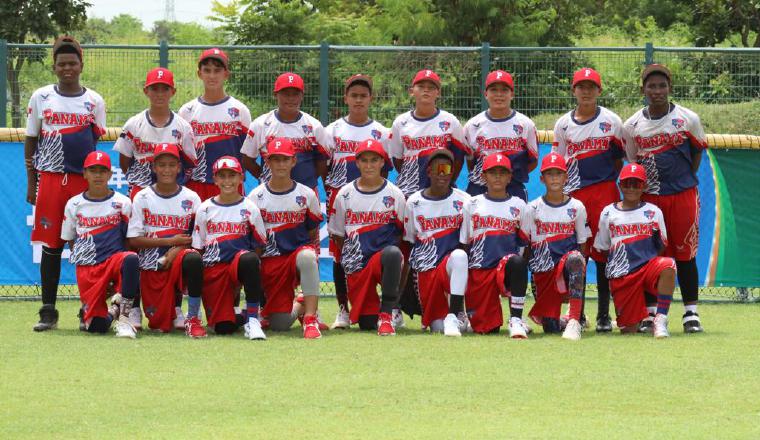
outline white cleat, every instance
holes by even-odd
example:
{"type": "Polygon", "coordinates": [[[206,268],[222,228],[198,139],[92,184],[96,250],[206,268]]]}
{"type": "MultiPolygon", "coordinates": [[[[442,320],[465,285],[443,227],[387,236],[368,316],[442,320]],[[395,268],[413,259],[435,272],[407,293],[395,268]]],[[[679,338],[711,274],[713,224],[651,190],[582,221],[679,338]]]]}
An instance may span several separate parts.
{"type": "Polygon", "coordinates": [[[529,334],[533,333],[533,329],[529,326],[529,324],[527,320],[523,318],[521,321],[523,327],[525,331],[526,335],[531,335],[529,334]]]}
{"type": "Polygon", "coordinates": [[[134,307],[130,310],[129,317],[129,322],[135,330],[142,330],[142,313],[139,307],[134,307]]]}
{"type": "Polygon", "coordinates": [[[654,319],[654,328],[653,332],[655,338],[660,339],[667,338],[669,337],[668,324],[668,316],[663,314],[657,314],[654,319]]]}
{"type": "Polygon", "coordinates": [[[185,326],[185,316],[182,311],[181,307],[175,307],[176,317],[173,322],[173,325],[176,330],[183,330],[184,332],[185,326]]]}
{"type": "Polygon", "coordinates": [[[115,328],[114,327],[116,338],[128,338],[135,339],[137,335],[137,332],[133,325],[130,322],[129,318],[125,317],[121,317],[117,322],[115,328]]]}
{"type": "Polygon", "coordinates": [[[570,340],[576,341],[581,339],[581,333],[583,328],[579,321],[575,319],[571,319],[568,321],[562,336],[562,338],[570,340]]]}
{"type": "Polygon", "coordinates": [[[244,332],[246,337],[251,340],[266,340],[266,336],[261,327],[261,324],[259,320],[255,318],[249,318],[248,322],[244,326],[244,332]]]}
{"type": "Polygon", "coordinates": [[[330,327],[330,329],[348,329],[350,326],[350,321],[349,314],[341,304],[339,310],[336,316],[334,323],[330,327]]]}
{"type": "Polygon", "coordinates": [[[510,338],[517,339],[527,339],[527,334],[523,325],[522,319],[517,317],[511,317],[508,324],[508,329],[510,338]]]}
{"type": "Polygon", "coordinates": [[[445,336],[460,337],[461,335],[460,327],[461,323],[457,317],[457,316],[452,313],[446,315],[443,321],[443,332],[445,336]]]}
{"type": "Polygon", "coordinates": [[[396,308],[392,309],[392,322],[394,329],[398,329],[406,327],[405,326],[404,318],[402,313],[400,309],[394,309],[396,308]]]}

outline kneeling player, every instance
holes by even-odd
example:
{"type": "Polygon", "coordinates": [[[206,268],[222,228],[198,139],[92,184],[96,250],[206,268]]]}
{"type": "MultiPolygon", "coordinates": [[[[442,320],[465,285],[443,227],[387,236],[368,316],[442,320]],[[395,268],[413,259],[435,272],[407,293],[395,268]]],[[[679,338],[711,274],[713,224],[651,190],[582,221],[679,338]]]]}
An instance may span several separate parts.
{"type": "Polygon", "coordinates": [[[214,181],[219,189],[220,194],[204,201],[198,210],[193,237],[193,247],[202,251],[204,268],[202,297],[208,326],[212,326],[217,334],[230,334],[238,329],[234,311],[237,288],[242,284],[245,290],[248,321],[244,326],[246,336],[250,339],[266,339],[257,315],[262,297],[259,254],[266,243],[264,225],[259,210],[252,201],[240,195],[239,190],[243,180],[243,170],[237,159],[231,156],[223,156],[213,164],[214,181]]]}
{"type": "Polygon", "coordinates": [[[473,197],[465,208],[460,240],[469,250],[469,273],[466,306],[471,325],[474,331],[480,333],[497,333],[503,322],[500,295],[510,296],[510,318],[508,326],[510,338],[527,338],[527,330],[522,318],[527,282],[527,266],[525,260],[520,254],[527,241],[521,229],[525,221],[527,206],[523,200],[510,195],[506,189],[511,179],[511,166],[509,158],[499,152],[486,157],[483,164],[483,174],[486,185],[486,193],[473,197]]]}
{"type": "Polygon", "coordinates": [[[391,313],[398,300],[403,257],[399,248],[403,226],[405,200],[401,191],[380,174],[388,158],[381,142],[374,140],[365,140],[355,150],[356,162],[360,172],[360,177],[342,188],[337,195],[328,230],[341,249],[341,262],[347,276],[347,292],[350,305],[349,319],[353,323],[358,322],[361,330],[376,330],[380,336],[396,335],[391,313]],[[382,289],[382,299],[378,298],[376,291],[378,283],[382,289]]]}
{"type": "Polygon", "coordinates": [[[653,331],[655,338],[665,338],[669,336],[668,327],[668,313],[675,285],[676,265],[672,258],[660,256],[667,247],[667,234],[662,213],[658,207],[650,203],[641,201],[641,197],[646,185],[647,178],[644,167],[638,164],[627,164],[620,173],[620,186],[624,200],[609,205],[603,210],[600,218],[599,229],[594,245],[598,250],[608,254],[606,269],[617,317],[617,323],[623,333],[636,332],[640,323],[649,316],[645,298],[646,294],[657,295],[657,305],[653,331]]]}
{"type": "Polygon", "coordinates": [[[590,234],[585,207],[580,201],[564,194],[563,189],[567,180],[567,166],[564,158],[556,153],[551,153],[542,159],[541,170],[541,182],[546,186],[546,195],[529,203],[527,221],[523,226],[530,239],[530,252],[529,265],[536,287],[536,302],[528,315],[543,327],[545,333],[555,333],[559,331],[559,320],[562,304],[569,297],[569,319],[562,336],[566,339],[577,340],[581,338],[582,326],[580,322],[584,297],[586,267],[585,263],[586,243],[590,234]]]}
{"type": "Polygon", "coordinates": [[[427,174],[430,180],[430,186],[411,195],[406,204],[405,213],[405,240],[413,244],[409,263],[417,278],[416,283],[422,311],[422,325],[429,328],[434,332],[442,332],[447,336],[461,336],[461,331],[466,328],[467,319],[463,309],[465,292],[467,285],[467,274],[468,258],[466,252],[460,248],[459,238],[463,215],[463,207],[471,200],[467,193],[451,187],[454,156],[447,148],[436,149],[430,156],[427,165],[427,174]]]}
{"type": "Polygon", "coordinates": [[[105,152],[93,151],[85,158],[83,175],[89,188],[84,192],[71,198],[66,205],[61,235],[61,239],[68,241],[73,253],[69,261],[76,264],[77,283],[83,308],[83,321],[85,330],[92,333],[106,333],[110,327],[112,320],[118,317],[115,336],[136,338],[136,331],[128,319],[139,284],[138,259],[136,253],[125,251],[125,236],[131,210],[131,203],[128,197],[107,188],[111,175],[111,160],[105,152]],[[107,288],[112,281],[122,291],[120,305],[109,310],[106,304],[107,288]]]}
{"type": "Polygon", "coordinates": [[[153,156],[153,170],[156,176],[156,183],[138,192],[135,196],[127,236],[132,247],[139,250],[140,268],[140,290],[144,310],[149,322],[149,328],[169,333],[176,317],[175,300],[186,286],[188,293],[188,311],[185,327],[186,334],[192,338],[205,337],[206,333],[199,318],[203,272],[201,257],[197,251],[189,248],[194,217],[201,202],[198,194],[176,183],[176,176],[180,171],[180,155],[178,146],[174,144],[157,144],[153,156]]]}

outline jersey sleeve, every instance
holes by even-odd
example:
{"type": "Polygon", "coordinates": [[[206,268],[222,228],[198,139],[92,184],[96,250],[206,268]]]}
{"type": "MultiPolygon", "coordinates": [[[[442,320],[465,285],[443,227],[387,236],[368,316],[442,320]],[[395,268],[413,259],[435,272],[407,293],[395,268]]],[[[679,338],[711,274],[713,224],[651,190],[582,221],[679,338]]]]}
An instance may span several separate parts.
{"type": "Polygon", "coordinates": [[[77,235],[76,230],[76,215],[74,206],[72,202],[73,198],[66,203],[60,238],[65,241],[70,241],[75,239],[77,235]]]}
{"type": "Polygon", "coordinates": [[[663,213],[658,207],[654,206],[655,210],[655,227],[658,232],[661,242],[660,244],[663,248],[668,246],[668,242],[667,233],[663,213]]]}
{"type": "Polygon", "coordinates": [[[611,239],[609,229],[609,208],[605,208],[602,212],[600,216],[599,224],[599,228],[594,240],[593,247],[600,251],[609,251],[611,244],[611,239]]]}
{"type": "Polygon", "coordinates": [[[27,137],[39,137],[41,126],[41,116],[39,106],[38,93],[34,93],[30,99],[27,110],[27,119],[25,133],[27,137]]]}
{"type": "Polygon", "coordinates": [[[145,229],[144,224],[142,220],[141,212],[143,208],[143,197],[139,197],[139,192],[133,202],[131,215],[129,221],[127,233],[127,238],[132,238],[136,237],[145,236],[145,229]]]}
{"type": "Polygon", "coordinates": [[[131,129],[131,119],[126,122],[119,136],[115,143],[114,142],[113,150],[118,152],[123,155],[130,158],[134,157],[134,144],[132,140],[131,129]]]}
{"type": "Polygon", "coordinates": [[[250,111],[248,107],[241,103],[240,114],[240,130],[239,137],[242,143],[244,143],[248,136],[251,136],[251,128],[252,120],[250,111]]]}
{"type": "Polygon", "coordinates": [[[634,139],[634,126],[629,120],[623,125],[622,129],[623,141],[625,153],[626,158],[629,163],[635,163],[637,158],[638,147],[634,139]]]}
{"type": "Polygon", "coordinates": [[[322,215],[319,200],[316,195],[310,188],[303,192],[307,195],[307,208],[306,225],[308,230],[312,230],[318,228],[322,220],[322,215]]]}
{"type": "Polygon", "coordinates": [[[258,118],[252,122],[249,127],[248,134],[243,143],[241,149],[241,153],[253,159],[258,158],[260,154],[259,152],[261,143],[264,135],[263,133],[264,129],[263,124],[260,120],[260,118],[258,118]]]}
{"type": "Polygon", "coordinates": [[[472,132],[472,118],[465,123],[463,127],[464,138],[464,142],[468,149],[468,153],[466,159],[470,160],[474,159],[475,152],[476,148],[475,143],[473,138],[474,134],[472,132]]]}
{"type": "Polygon", "coordinates": [[[251,204],[252,212],[249,219],[249,223],[251,227],[251,236],[252,234],[254,248],[262,248],[266,246],[266,228],[260,211],[252,201],[251,204]]]}
{"type": "Polygon", "coordinates": [[[689,112],[688,132],[688,136],[691,141],[692,147],[699,150],[707,148],[707,140],[705,132],[699,116],[693,112],[689,112]]]}
{"type": "Polygon", "coordinates": [[[206,239],[206,225],[207,221],[206,216],[206,209],[202,209],[196,213],[195,219],[195,223],[192,234],[192,247],[196,249],[201,250],[205,247],[206,239]]]}
{"type": "Polygon", "coordinates": [[[197,158],[195,146],[195,138],[194,133],[191,126],[188,124],[183,126],[182,132],[181,147],[184,154],[194,166],[197,162],[197,158]]]}
{"type": "Polygon", "coordinates": [[[328,233],[332,235],[343,237],[345,236],[345,210],[343,193],[341,190],[336,197],[333,209],[333,214],[330,216],[328,224],[328,233]]]}
{"type": "Polygon", "coordinates": [[[534,206],[531,204],[527,204],[523,214],[521,215],[520,224],[520,228],[519,233],[528,244],[532,241],[533,231],[532,227],[533,225],[535,210],[534,206]]]}
{"type": "Polygon", "coordinates": [[[319,121],[314,121],[314,131],[316,143],[314,146],[315,160],[326,160],[330,158],[330,153],[326,146],[329,141],[330,136],[325,128],[319,121]]]}
{"type": "Polygon", "coordinates": [[[527,130],[525,130],[526,142],[527,147],[529,156],[531,160],[535,160],[539,157],[538,146],[538,136],[536,126],[534,122],[530,119],[528,117],[526,122],[527,130]]]}
{"type": "Polygon", "coordinates": [[[560,118],[555,124],[553,131],[554,137],[552,145],[552,151],[566,158],[567,151],[567,147],[566,140],[564,135],[564,131],[561,127],[562,118],[560,118]]]}
{"type": "Polygon", "coordinates": [[[406,200],[403,194],[399,189],[395,189],[396,196],[395,197],[395,204],[394,208],[396,212],[397,223],[396,225],[399,235],[403,237],[404,231],[404,224],[406,209],[406,200]]]}
{"type": "Polygon", "coordinates": [[[93,128],[95,133],[98,138],[106,133],[107,120],[106,122],[106,104],[102,97],[98,95],[95,110],[95,115],[94,126],[93,128]]]}
{"type": "Polygon", "coordinates": [[[579,245],[583,244],[587,241],[591,234],[590,228],[588,224],[586,208],[582,203],[577,203],[577,214],[575,220],[575,226],[576,240],[579,245]]]}
{"type": "Polygon", "coordinates": [[[413,207],[412,200],[408,200],[405,205],[404,222],[404,240],[410,243],[414,243],[415,241],[416,234],[414,218],[414,211],[413,207]]]}
{"type": "Polygon", "coordinates": [[[472,203],[466,203],[463,208],[463,219],[462,224],[460,230],[460,243],[467,245],[470,241],[472,234],[472,226],[471,219],[472,203]]]}
{"type": "Polygon", "coordinates": [[[456,117],[452,117],[451,126],[451,139],[450,148],[457,159],[462,159],[467,156],[471,156],[471,152],[465,141],[464,131],[462,125],[456,117]]]}
{"type": "Polygon", "coordinates": [[[390,138],[388,144],[388,149],[391,159],[403,159],[403,146],[400,134],[399,125],[396,119],[393,124],[391,130],[390,138]]]}
{"type": "Polygon", "coordinates": [[[623,123],[617,115],[614,115],[612,148],[612,153],[614,158],[616,159],[625,158],[625,145],[623,127],[623,123]]]}

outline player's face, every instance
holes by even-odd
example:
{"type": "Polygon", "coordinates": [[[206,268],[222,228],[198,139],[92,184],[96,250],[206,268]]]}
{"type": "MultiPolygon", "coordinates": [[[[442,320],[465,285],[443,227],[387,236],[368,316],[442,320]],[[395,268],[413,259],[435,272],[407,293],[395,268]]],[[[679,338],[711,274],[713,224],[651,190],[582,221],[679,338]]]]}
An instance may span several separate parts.
{"type": "Polygon", "coordinates": [[[200,65],[198,72],[198,76],[202,81],[205,89],[215,90],[223,88],[224,82],[229,76],[229,71],[219,63],[218,64],[211,61],[200,65]]]}
{"type": "Polygon", "coordinates": [[[643,87],[643,93],[650,105],[667,105],[669,101],[670,84],[666,77],[663,75],[655,73],[647,77],[643,87]]]}
{"type": "Polygon", "coordinates": [[[361,175],[364,178],[372,179],[381,176],[381,172],[384,165],[384,160],[380,155],[373,152],[365,152],[355,159],[361,175]]]}
{"type": "Polygon", "coordinates": [[[58,79],[61,84],[78,84],[80,75],[84,66],[76,54],[70,53],[60,53],[56,56],[56,60],[53,69],[58,79]]]}
{"type": "Polygon", "coordinates": [[[175,89],[165,84],[152,84],[144,89],[144,93],[149,99],[151,106],[158,107],[168,107],[171,99],[175,93],[175,89]]]}
{"type": "Polygon", "coordinates": [[[601,89],[596,84],[591,81],[580,81],[573,89],[573,93],[576,99],[577,105],[596,105],[597,100],[601,93],[601,89]]]}
{"type": "Polygon", "coordinates": [[[503,111],[511,108],[511,102],[514,96],[512,89],[505,84],[501,83],[497,83],[492,85],[486,90],[485,95],[487,101],[489,105],[489,109],[493,111],[503,111]]]}
{"type": "Polygon", "coordinates": [[[303,97],[303,92],[296,88],[290,87],[281,90],[275,94],[279,111],[291,114],[299,112],[303,97]]]}
{"type": "Polygon", "coordinates": [[[410,90],[410,95],[414,98],[416,105],[427,106],[435,105],[436,100],[440,95],[440,91],[437,85],[431,81],[424,80],[415,84],[410,90]]]}
{"type": "Polygon", "coordinates": [[[88,187],[92,190],[101,190],[107,187],[112,174],[112,171],[104,166],[96,165],[84,169],[83,176],[88,183],[88,187]]]}
{"type": "Polygon", "coordinates": [[[281,178],[290,177],[291,171],[296,163],[296,157],[285,156],[277,154],[268,156],[266,160],[267,164],[270,169],[273,178],[281,178]]]}
{"type": "Polygon", "coordinates": [[[238,194],[239,185],[242,183],[243,177],[240,173],[229,169],[221,169],[213,176],[214,182],[220,189],[221,194],[226,195],[231,195],[238,194]]]}
{"type": "Polygon", "coordinates": [[[631,203],[638,203],[640,200],[643,192],[645,188],[645,182],[637,179],[629,179],[620,180],[619,185],[625,201],[631,203]]]}
{"type": "Polygon", "coordinates": [[[563,191],[565,184],[567,180],[567,173],[561,170],[557,169],[550,169],[541,173],[540,181],[546,185],[547,191],[558,192],[563,191]]]}
{"type": "Polygon", "coordinates": [[[344,102],[348,107],[349,113],[360,115],[367,115],[369,107],[372,101],[372,95],[369,88],[361,84],[357,84],[350,87],[346,92],[344,96],[344,102]]]}
{"type": "Polygon", "coordinates": [[[431,188],[439,192],[445,191],[450,187],[450,183],[453,176],[453,165],[451,161],[440,156],[429,163],[427,169],[427,173],[431,183],[431,188]]]}
{"type": "Polygon", "coordinates": [[[509,183],[511,182],[512,172],[506,168],[500,166],[489,169],[483,173],[484,180],[485,180],[487,189],[489,193],[496,193],[504,191],[509,183]]]}
{"type": "Polygon", "coordinates": [[[168,184],[176,182],[176,178],[180,171],[180,161],[175,157],[168,154],[163,154],[156,158],[153,163],[153,169],[157,179],[157,182],[161,184],[168,184]]]}

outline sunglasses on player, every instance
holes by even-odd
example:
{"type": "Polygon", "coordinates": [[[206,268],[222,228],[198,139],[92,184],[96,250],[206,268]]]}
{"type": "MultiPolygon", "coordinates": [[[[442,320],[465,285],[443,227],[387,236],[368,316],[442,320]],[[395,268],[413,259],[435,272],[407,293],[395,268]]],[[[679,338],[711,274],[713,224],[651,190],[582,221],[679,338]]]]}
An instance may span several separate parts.
{"type": "Polygon", "coordinates": [[[432,171],[434,175],[448,175],[452,173],[452,168],[451,164],[447,163],[438,163],[440,164],[436,164],[433,168],[432,171]]]}

